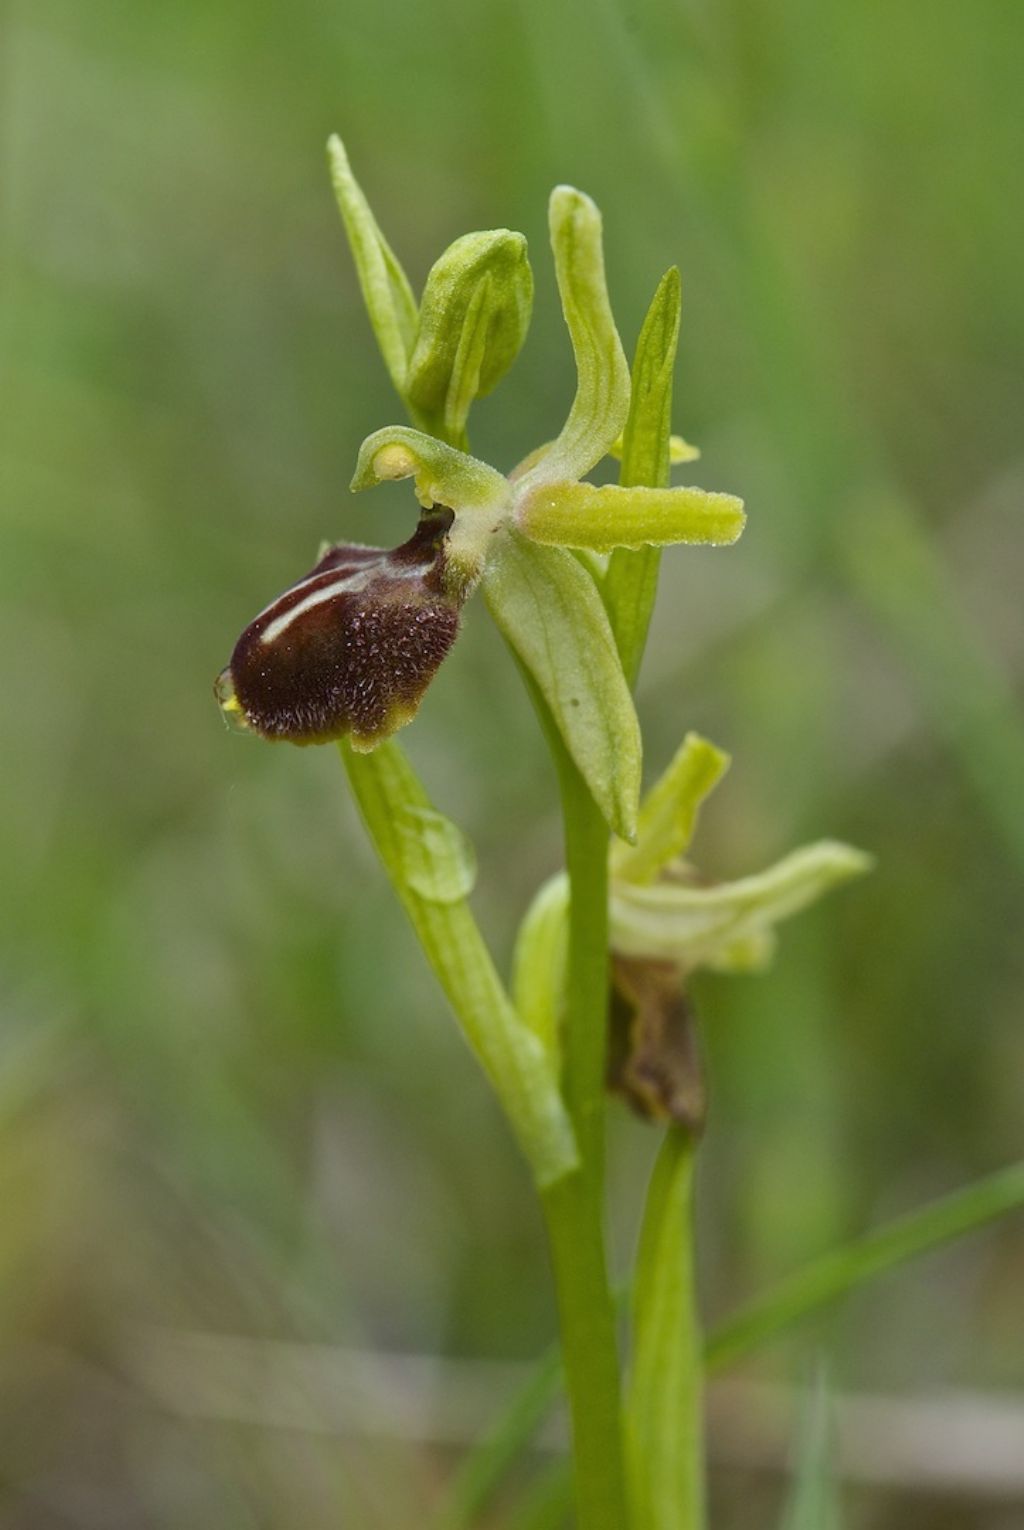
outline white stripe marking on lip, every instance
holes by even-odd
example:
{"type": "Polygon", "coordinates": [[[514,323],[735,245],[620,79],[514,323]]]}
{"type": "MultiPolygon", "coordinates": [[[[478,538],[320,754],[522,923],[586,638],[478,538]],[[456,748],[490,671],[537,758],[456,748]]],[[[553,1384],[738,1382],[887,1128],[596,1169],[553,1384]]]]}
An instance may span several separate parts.
{"type": "MultiPolygon", "coordinates": [[[[288,628],[293,621],[318,605],[345,593],[354,593],[364,589],[381,566],[380,562],[344,575],[320,587],[269,623],[260,636],[260,643],[269,645],[278,639],[288,628]]],[[[423,568],[414,566],[389,570],[390,578],[419,578],[423,572],[423,568]]],[[[265,611],[271,611],[277,602],[273,602],[265,611]]],[[[323,574],[311,578],[323,579],[323,574]]]]}

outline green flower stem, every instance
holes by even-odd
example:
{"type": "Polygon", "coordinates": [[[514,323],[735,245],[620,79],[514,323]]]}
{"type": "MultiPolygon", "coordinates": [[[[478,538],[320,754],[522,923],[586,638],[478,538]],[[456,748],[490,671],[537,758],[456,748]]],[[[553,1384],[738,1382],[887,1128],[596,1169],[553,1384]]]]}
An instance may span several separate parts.
{"type": "Polygon", "coordinates": [[[573,1172],[580,1161],[571,1125],[548,1056],[538,1038],[522,1023],[500,979],[466,897],[471,880],[459,852],[453,848],[454,827],[433,810],[425,792],[397,744],[387,741],[370,753],[358,753],[343,741],[339,749],[360,811],[376,849],[468,1041],[495,1090],[542,1191],[573,1172]]]}
{"type": "MultiPolygon", "coordinates": [[[[818,1260],[768,1292],[708,1335],[704,1349],[706,1367],[710,1374],[728,1368],[812,1313],[910,1260],[979,1229],[1005,1215],[1024,1208],[1024,1160],[874,1230],[818,1260]]],[[[469,1530],[487,1505],[508,1469],[519,1457],[554,1404],[564,1381],[558,1345],[551,1345],[484,1440],[469,1457],[457,1477],[441,1524],[444,1530],[469,1530]]]]}
{"type": "Polygon", "coordinates": [[[608,1282],[604,1233],[604,1085],[607,1038],[608,972],[607,919],[607,829],[589,791],[549,721],[546,727],[558,770],[562,796],[570,893],[570,920],[563,1087],[580,1154],[581,1168],[545,1191],[543,1197],[559,1307],[563,1360],[573,1428],[575,1488],[578,1530],[622,1530],[629,1524],[626,1502],[615,1309],[608,1282]]]}
{"type": "Polygon", "coordinates": [[[626,1397],[626,1448],[634,1530],[699,1530],[705,1521],[705,1481],[703,1439],[703,1357],[695,1294],[693,1219],[693,1191],[696,1142],[687,1132],[671,1127],[664,1137],[648,1190],[632,1292],[632,1354],[626,1397]]]}

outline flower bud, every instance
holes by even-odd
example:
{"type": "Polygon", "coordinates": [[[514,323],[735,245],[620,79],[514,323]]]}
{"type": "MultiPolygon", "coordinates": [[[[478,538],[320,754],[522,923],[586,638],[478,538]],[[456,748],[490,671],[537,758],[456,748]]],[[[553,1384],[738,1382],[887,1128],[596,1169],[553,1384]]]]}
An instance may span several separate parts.
{"type": "Polygon", "coordinates": [[[393,551],[346,544],[330,547],[311,571],[269,605],[244,631],[214,689],[222,708],[231,721],[268,739],[304,744],[328,742],[348,735],[354,747],[369,749],[411,720],[429,683],[457,636],[462,596],[446,575],[445,538],[454,518],[450,509],[435,505],[423,514],[413,538],[393,551]]]}
{"type": "Polygon", "coordinates": [[[532,307],[533,281],[524,236],[504,229],[469,234],[455,241],[434,264],[428,276],[421,303],[416,341],[410,358],[405,391],[409,404],[432,429],[453,444],[463,444],[466,420],[474,399],[489,393],[511,367],[525,339],[532,307]]]}

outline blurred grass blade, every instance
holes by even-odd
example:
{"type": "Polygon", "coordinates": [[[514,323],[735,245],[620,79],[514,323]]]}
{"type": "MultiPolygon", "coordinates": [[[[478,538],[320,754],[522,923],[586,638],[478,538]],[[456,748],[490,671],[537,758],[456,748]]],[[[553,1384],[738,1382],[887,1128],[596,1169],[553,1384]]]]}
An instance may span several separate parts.
{"type": "Polygon", "coordinates": [[[632,1509],[631,1530],[700,1530],[705,1517],[702,1400],[703,1372],[701,1341],[695,1305],[692,1220],[695,1143],[689,1134],[673,1128],[666,1133],[655,1165],[647,1195],[632,1294],[632,1350],[625,1397],[625,1435],[632,1509]]]}
{"type": "Polygon", "coordinates": [[[409,358],[415,341],[418,319],[417,305],[405,273],[378,226],[366,198],[352,172],[342,140],[335,134],[328,140],[328,156],[333,189],[343,219],[365,304],[380,350],[395,388],[404,401],[409,358]]]}
{"type": "MultiPolygon", "coordinates": [[[[495,1424],[464,1458],[450,1485],[441,1511],[434,1522],[435,1530],[470,1530],[487,1507],[496,1486],[519,1460],[525,1448],[549,1413],[563,1385],[563,1373],[559,1346],[552,1345],[495,1424]]],[[[563,1474],[566,1503],[571,1502],[571,1474],[567,1469],[563,1474]]]]}
{"type": "MultiPolygon", "coordinates": [[[[711,1374],[728,1368],[816,1310],[844,1296],[905,1263],[979,1229],[1005,1215],[1024,1208],[1024,1160],[869,1233],[845,1247],[823,1256],[707,1335],[704,1352],[706,1370],[711,1374]]],[[[468,1484],[461,1516],[453,1506],[442,1530],[469,1530],[558,1398],[563,1381],[559,1350],[552,1346],[491,1431],[464,1463],[456,1483],[468,1484]]]]}
{"type": "Polygon", "coordinates": [[[503,986],[463,893],[468,884],[461,846],[453,852],[454,825],[439,832],[438,823],[448,824],[434,809],[399,747],[389,741],[368,754],[356,753],[343,741],[339,747],[364,822],[426,955],[453,1008],[468,1041],[498,1095],[540,1186],[549,1186],[573,1170],[578,1160],[573,1131],[548,1059],[540,1042],[521,1022],[503,986]],[[418,820],[424,832],[414,854],[409,843],[418,820]]]}
{"type": "Polygon", "coordinates": [[[614,878],[641,884],[651,882],[669,863],[685,853],[692,838],[701,805],[729,768],[730,756],[694,732],[690,732],[655,785],[643,798],[639,815],[637,841],[634,846],[615,845],[612,852],[612,874],[614,878]]]}
{"type": "Polygon", "coordinates": [[[820,1374],[805,1400],[799,1425],[793,1485],[781,1524],[781,1530],[840,1530],[839,1496],[833,1468],[832,1431],[827,1384],[820,1374]]]}
{"type": "MultiPolygon", "coordinates": [[[[623,438],[619,482],[622,487],[645,486],[667,488],[670,480],[670,441],[673,377],[680,323],[681,286],[678,268],[672,267],[661,279],[641,329],[633,362],[630,407],[623,438]]],[[[611,554],[602,590],[629,684],[635,683],[646,641],[656,595],[661,553],[657,547],[649,546],[632,551],[621,549],[611,554]]]]}
{"type": "Polygon", "coordinates": [[[577,392],[561,434],[522,478],[523,486],[582,478],[610,449],[625,426],[629,407],[629,371],[610,305],[604,268],[601,215],[591,199],[571,186],[556,186],[549,203],[550,236],[560,296],[577,367],[577,392]]]}
{"type": "Polygon", "coordinates": [[[560,1460],[548,1466],[524,1493],[521,1500],[503,1524],[503,1530],[568,1530],[572,1505],[572,1474],[567,1462],[560,1460]]]}
{"type": "Polygon", "coordinates": [[[591,576],[567,550],[530,544],[515,532],[508,532],[495,544],[484,574],[484,591],[494,620],[541,693],[569,753],[612,831],[630,841],[636,832],[641,766],[640,728],[603,604],[591,576]]]}
{"type": "Polygon", "coordinates": [[[1024,1206],[1024,1160],[903,1217],[809,1264],[712,1332],[706,1353],[709,1369],[722,1369],[759,1347],[808,1314],[910,1260],[1024,1206]]]}
{"type": "Polygon", "coordinates": [[[1000,659],[990,651],[960,600],[954,575],[929,537],[913,505],[900,492],[883,483],[861,494],[845,521],[836,549],[846,578],[903,651],[914,671],[937,734],[943,738],[1018,868],[1024,868],[1024,722],[1012,680],[1000,659]]]}

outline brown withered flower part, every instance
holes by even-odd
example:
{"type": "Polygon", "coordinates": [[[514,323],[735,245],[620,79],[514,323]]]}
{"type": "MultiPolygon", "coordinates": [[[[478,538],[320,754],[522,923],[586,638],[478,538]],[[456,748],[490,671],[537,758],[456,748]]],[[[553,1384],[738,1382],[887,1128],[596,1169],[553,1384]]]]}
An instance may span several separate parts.
{"type": "Polygon", "coordinates": [[[697,1036],[696,1015],[684,986],[685,978],[677,963],[613,955],[607,1083],[610,1090],[624,1098],[641,1117],[684,1127],[696,1136],[703,1130],[706,1114],[706,1090],[697,1036]]]}
{"type": "Polygon", "coordinates": [[[450,509],[436,504],[423,512],[413,537],[392,551],[350,543],[328,547],[312,570],[281,594],[246,627],[215,687],[220,705],[236,724],[267,739],[303,744],[324,743],[347,735],[355,748],[371,748],[414,716],[424,692],[456,638],[467,587],[446,560],[446,538],[455,516],[450,509]]]}

